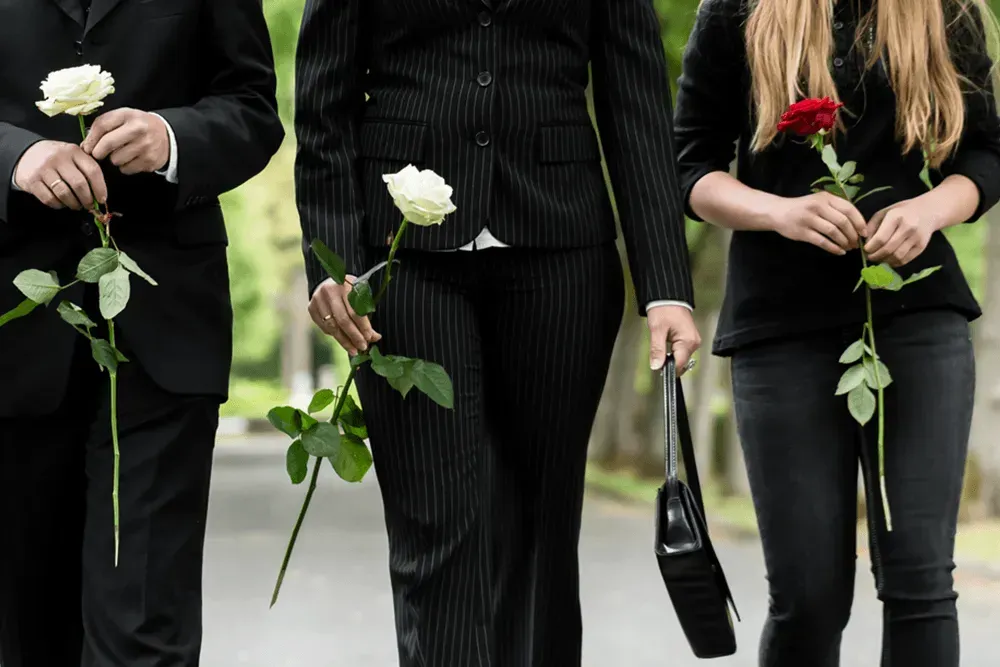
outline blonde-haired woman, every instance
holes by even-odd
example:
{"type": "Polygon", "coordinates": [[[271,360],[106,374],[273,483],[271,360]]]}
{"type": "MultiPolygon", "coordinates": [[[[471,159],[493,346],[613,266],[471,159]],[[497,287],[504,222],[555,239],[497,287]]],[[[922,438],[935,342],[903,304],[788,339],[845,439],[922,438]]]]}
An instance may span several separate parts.
{"type": "Polygon", "coordinates": [[[835,389],[842,368],[837,359],[847,344],[859,337],[865,313],[862,292],[855,292],[862,244],[873,261],[894,264],[904,276],[931,265],[944,268],[899,292],[876,291],[874,304],[879,353],[892,370],[894,381],[886,391],[887,496],[893,511],[893,530],[888,532],[877,501],[870,502],[873,572],[885,613],[883,667],[958,667],[959,655],[953,551],[974,392],[974,363],[968,323],[981,314],[942,229],[976,220],[1000,199],[1000,127],[996,114],[986,36],[995,21],[982,1],[963,0],[704,0],[685,55],[674,117],[683,190],[689,216],[734,230],[725,302],[713,351],[732,358],[735,406],[765,552],[772,601],[759,655],[762,667],[835,667],[839,662],[841,635],[850,615],[855,571],[855,497],[859,460],[869,489],[877,490],[874,429],[859,429],[835,389]],[[827,173],[812,148],[775,132],[780,115],[796,99],[828,95],[846,104],[836,142],[841,160],[855,160],[868,188],[891,186],[855,206],[827,194],[811,194],[811,182],[827,173]],[[935,187],[929,191],[919,177],[926,150],[935,187]],[[737,178],[728,175],[736,146],[737,178]]]}

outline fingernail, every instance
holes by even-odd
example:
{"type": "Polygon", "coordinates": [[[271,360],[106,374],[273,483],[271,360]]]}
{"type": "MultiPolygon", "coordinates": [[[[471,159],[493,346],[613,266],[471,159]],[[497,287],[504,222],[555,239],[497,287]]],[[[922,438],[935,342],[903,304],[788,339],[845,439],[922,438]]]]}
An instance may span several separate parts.
{"type": "Polygon", "coordinates": [[[650,368],[655,371],[660,369],[662,366],[662,362],[661,362],[657,360],[651,360],[650,363],[650,368]]]}

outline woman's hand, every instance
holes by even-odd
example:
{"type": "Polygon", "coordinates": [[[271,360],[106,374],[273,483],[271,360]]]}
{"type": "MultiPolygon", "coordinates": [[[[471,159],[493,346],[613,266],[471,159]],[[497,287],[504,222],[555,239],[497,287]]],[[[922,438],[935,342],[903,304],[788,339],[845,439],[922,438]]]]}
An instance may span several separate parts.
{"type": "Polygon", "coordinates": [[[795,198],[781,198],[780,203],[771,213],[773,230],[791,240],[810,243],[833,254],[840,255],[859,247],[859,239],[865,234],[866,225],[863,217],[854,205],[846,200],[825,191],[795,198]]]}
{"type": "Polygon", "coordinates": [[[917,257],[926,249],[931,237],[941,226],[933,208],[916,199],[912,199],[899,202],[876,213],[869,222],[866,234],[868,240],[864,248],[869,260],[874,263],[886,263],[894,267],[903,266],[917,257]]]}
{"type": "Polygon", "coordinates": [[[359,317],[350,305],[348,299],[355,277],[347,276],[343,285],[336,284],[332,279],[328,279],[319,285],[312,297],[308,309],[313,320],[323,332],[335,338],[342,347],[352,356],[367,350],[369,345],[381,339],[381,335],[373,330],[368,317],[359,317]]]}

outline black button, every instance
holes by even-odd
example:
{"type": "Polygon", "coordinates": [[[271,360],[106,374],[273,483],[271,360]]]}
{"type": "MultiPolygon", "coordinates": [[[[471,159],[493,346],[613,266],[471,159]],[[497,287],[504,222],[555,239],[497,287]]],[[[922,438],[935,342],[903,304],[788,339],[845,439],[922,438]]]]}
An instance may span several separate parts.
{"type": "Polygon", "coordinates": [[[81,229],[82,233],[87,236],[91,236],[94,232],[93,222],[86,222],[81,224],[81,229]]]}
{"type": "Polygon", "coordinates": [[[492,74],[488,71],[482,71],[477,77],[477,81],[480,86],[484,87],[488,86],[492,83],[493,79],[492,74]]]}
{"type": "Polygon", "coordinates": [[[833,60],[833,62],[834,66],[838,68],[842,67],[844,65],[844,61],[842,58],[838,57],[833,60]]]}
{"type": "Polygon", "coordinates": [[[835,21],[833,25],[834,29],[839,31],[839,30],[843,29],[844,25],[845,24],[841,21],[835,21]]]}
{"type": "Polygon", "coordinates": [[[486,146],[490,143],[490,139],[488,134],[483,131],[479,131],[476,135],[475,139],[477,144],[482,147],[486,146]]]}
{"type": "Polygon", "coordinates": [[[492,23],[492,16],[488,12],[484,11],[479,14],[479,22],[481,26],[485,27],[489,27],[492,23]]]}
{"type": "Polygon", "coordinates": [[[76,41],[74,44],[76,53],[79,57],[83,55],[83,45],[82,41],[76,41]]]}

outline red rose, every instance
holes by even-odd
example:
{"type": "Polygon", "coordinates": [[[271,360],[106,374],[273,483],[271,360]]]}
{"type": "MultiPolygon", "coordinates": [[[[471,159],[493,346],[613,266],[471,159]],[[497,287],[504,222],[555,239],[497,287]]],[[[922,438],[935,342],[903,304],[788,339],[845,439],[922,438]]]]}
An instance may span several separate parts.
{"type": "Polygon", "coordinates": [[[836,124],[837,110],[844,105],[826,97],[821,99],[813,98],[804,99],[791,105],[783,115],[776,129],[780,132],[787,132],[803,136],[810,136],[824,130],[831,130],[836,124]]]}

